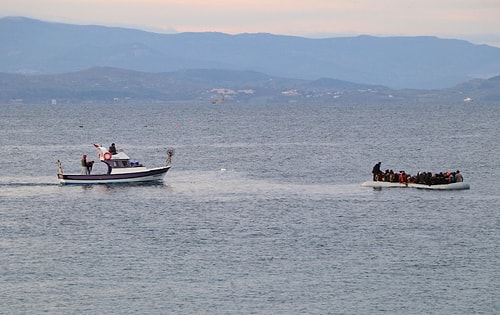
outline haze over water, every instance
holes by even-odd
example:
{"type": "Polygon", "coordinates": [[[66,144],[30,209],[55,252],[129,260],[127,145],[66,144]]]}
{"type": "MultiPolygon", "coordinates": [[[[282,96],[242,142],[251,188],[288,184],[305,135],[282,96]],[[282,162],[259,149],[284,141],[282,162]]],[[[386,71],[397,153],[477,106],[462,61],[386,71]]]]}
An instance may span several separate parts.
{"type": "Polygon", "coordinates": [[[355,106],[245,105],[227,103],[218,105],[2,105],[0,149],[2,153],[0,184],[0,305],[3,313],[98,314],[156,313],[199,314],[444,314],[499,313],[499,185],[498,107],[472,103],[451,105],[359,105],[355,106]],[[82,153],[97,161],[93,142],[108,146],[113,142],[135,160],[152,167],[164,164],[167,148],[175,147],[174,163],[163,184],[130,185],[58,186],[56,160],[61,160],[65,173],[79,173],[82,153]],[[471,187],[469,191],[424,191],[413,189],[374,189],[360,187],[361,182],[371,179],[371,167],[380,160],[383,168],[410,172],[460,170],[471,187]]]}

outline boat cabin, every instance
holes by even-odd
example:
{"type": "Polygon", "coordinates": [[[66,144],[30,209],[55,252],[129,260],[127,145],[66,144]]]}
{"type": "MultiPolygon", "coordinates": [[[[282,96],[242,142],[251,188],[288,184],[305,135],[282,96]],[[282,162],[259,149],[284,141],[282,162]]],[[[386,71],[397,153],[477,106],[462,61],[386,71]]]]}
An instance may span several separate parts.
{"type": "Polygon", "coordinates": [[[94,144],[94,145],[98,150],[98,156],[99,160],[107,165],[108,169],[108,174],[112,174],[111,173],[113,169],[121,169],[134,167],[138,167],[143,166],[136,162],[130,162],[130,158],[125,152],[121,151],[116,153],[117,154],[112,154],[105,148],[101,146],[94,144]]]}
{"type": "Polygon", "coordinates": [[[104,157],[100,159],[103,163],[104,162],[113,168],[125,168],[133,166],[134,163],[130,163],[130,158],[123,152],[119,152],[116,154],[111,156],[111,159],[107,160],[104,159],[104,157]]]}

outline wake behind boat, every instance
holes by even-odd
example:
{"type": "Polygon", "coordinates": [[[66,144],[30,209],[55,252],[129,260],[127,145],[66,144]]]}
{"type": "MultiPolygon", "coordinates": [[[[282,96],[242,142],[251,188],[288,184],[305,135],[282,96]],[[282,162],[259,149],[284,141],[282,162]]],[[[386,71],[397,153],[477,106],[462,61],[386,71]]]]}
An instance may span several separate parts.
{"type": "Polygon", "coordinates": [[[152,182],[157,182],[162,181],[168,170],[170,169],[174,152],[173,148],[167,151],[167,156],[166,165],[154,168],[147,168],[136,162],[131,162],[129,156],[122,151],[113,154],[108,150],[100,145],[94,144],[98,151],[98,157],[101,163],[105,163],[108,171],[104,174],[91,174],[93,162],[86,162],[86,155],[83,156],[82,163],[82,174],[64,174],[61,163],[58,159],[58,178],[61,184],[104,184],[127,183],[152,182]]]}

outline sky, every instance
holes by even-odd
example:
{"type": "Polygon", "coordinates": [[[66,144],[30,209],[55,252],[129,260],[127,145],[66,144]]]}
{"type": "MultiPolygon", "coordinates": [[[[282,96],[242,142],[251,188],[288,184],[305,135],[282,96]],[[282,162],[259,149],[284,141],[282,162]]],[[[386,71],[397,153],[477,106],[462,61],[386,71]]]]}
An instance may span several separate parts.
{"type": "Polygon", "coordinates": [[[230,34],[251,33],[268,33],[317,38],[355,36],[359,35],[388,36],[433,36],[466,40],[478,44],[485,44],[500,47],[500,0],[88,0],[87,0],[0,0],[0,17],[11,16],[22,16],[46,21],[88,25],[88,24],[132,28],[161,33],[194,32],[221,32],[230,34]]]}

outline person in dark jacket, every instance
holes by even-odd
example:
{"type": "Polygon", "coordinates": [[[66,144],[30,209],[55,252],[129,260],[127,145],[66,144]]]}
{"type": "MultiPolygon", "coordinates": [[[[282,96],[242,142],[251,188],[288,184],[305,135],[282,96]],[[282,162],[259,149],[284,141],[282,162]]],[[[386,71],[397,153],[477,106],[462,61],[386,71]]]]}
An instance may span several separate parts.
{"type": "Polygon", "coordinates": [[[115,143],[112,143],[110,147],[109,148],[109,152],[113,155],[117,154],[117,152],[116,148],[115,143]]]}
{"type": "Polygon", "coordinates": [[[380,174],[382,173],[380,168],[381,166],[381,162],[377,162],[379,163],[375,164],[372,170],[373,177],[373,181],[377,181],[380,174]]]}

